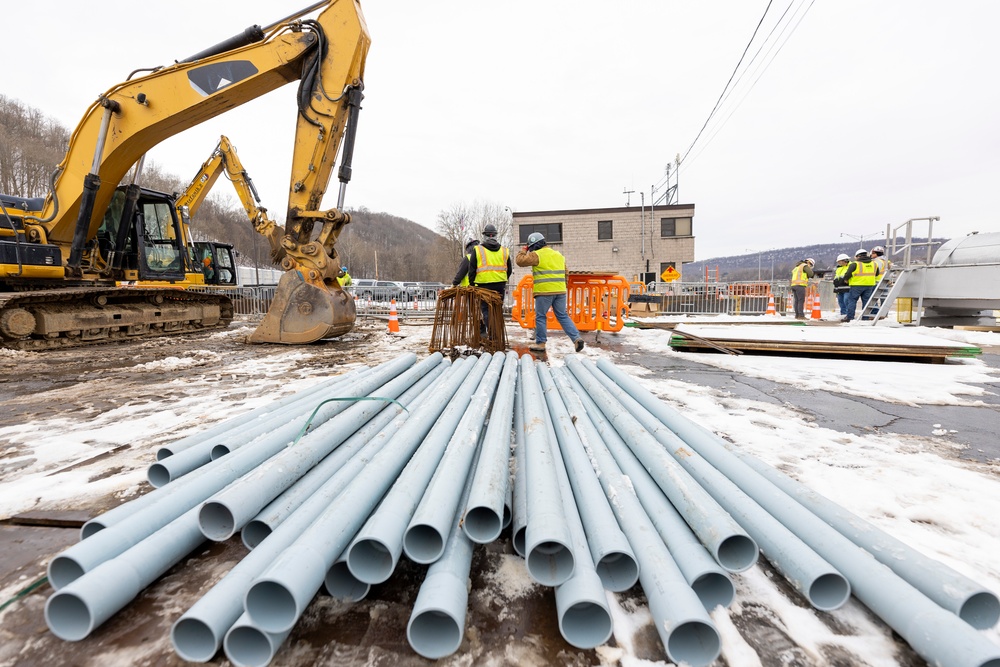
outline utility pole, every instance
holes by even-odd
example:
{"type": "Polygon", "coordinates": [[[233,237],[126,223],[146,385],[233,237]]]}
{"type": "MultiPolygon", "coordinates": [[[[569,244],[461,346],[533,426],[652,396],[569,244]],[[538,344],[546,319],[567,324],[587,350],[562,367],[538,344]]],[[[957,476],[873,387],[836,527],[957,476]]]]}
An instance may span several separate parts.
{"type": "Polygon", "coordinates": [[[627,195],[627,200],[626,207],[630,207],[630,195],[636,191],[632,190],[629,190],[625,189],[622,193],[627,195]]]}
{"type": "Polygon", "coordinates": [[[863,248],[865,238],[870,238],[874,239],[878,236],[879,232],[874,232],[876,233],[864,234],[860,235],[860,236],[843,233],[840,234],[841,237],[847,237],[856,240],[863,248]]]}

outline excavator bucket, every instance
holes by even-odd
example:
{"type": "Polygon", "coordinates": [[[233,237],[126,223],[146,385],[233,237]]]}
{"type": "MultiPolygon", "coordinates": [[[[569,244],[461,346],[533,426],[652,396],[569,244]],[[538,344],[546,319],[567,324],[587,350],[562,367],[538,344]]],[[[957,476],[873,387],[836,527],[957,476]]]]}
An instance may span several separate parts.
{"type": "Polygon", "coordinates": [[[320,287],[306,281],[298,270],[293,270],[285,273],[280,279],[271,305],[262,322],[249,338],[250,343],[302,344],[347,333],[353,328],[356,317],[355,301],[340,286],[320,287]]]}

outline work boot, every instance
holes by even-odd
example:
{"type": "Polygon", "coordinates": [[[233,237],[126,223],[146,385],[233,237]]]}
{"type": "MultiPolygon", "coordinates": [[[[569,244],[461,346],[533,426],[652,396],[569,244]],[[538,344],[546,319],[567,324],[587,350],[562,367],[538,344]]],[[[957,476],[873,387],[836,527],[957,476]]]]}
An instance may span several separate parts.
{"type": "Polygon", "coordinates": [[[544,352],[546,349],[546,343],[544,342],[539,343],[535,342],[528,346],[528,349],[532,351],[544,352]]]}
{"type": "Polygon", "coordinates": [[[579,353],[584,349],[585,343],[582,338],[578,338],[574,343],[575,351],[579,353]]]}

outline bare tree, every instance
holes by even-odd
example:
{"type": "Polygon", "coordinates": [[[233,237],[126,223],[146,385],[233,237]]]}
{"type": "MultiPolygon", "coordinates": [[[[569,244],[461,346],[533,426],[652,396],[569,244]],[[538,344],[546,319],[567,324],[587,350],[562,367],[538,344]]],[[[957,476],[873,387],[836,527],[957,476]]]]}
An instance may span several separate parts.
{"type": "Polygon", "coordinates": [[[464,251],[465,242],[471,238],[482,240],[482,231],[487,224],[492,224],[498,229],[498,239],[502,246],[511,247],[514,242],[513,221],[508,207],[496,202],[477,200],[470,204],[463,202],[452,204],[450,208],[439,213],[436,231],[451,242],[454,259],[459,261],[464,251]]]}

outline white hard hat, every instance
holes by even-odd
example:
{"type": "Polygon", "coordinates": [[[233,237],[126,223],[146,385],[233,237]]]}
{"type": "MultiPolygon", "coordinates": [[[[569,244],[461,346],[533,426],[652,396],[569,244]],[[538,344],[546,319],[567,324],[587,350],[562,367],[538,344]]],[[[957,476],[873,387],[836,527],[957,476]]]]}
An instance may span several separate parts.
{"type": "Polygon", "coordinates": [[[815,260],[812,258],[807,258],[805,261],[811,265],[815,265],[815,260]]]}
{"type": "Polygon", "coordinates": [[[866,249],[862,248],[861,248],[856,251],[855,256],[856,257],[867,256],[868,253],[866,249]]]}
{"type": "Polygon", "coordinates": [[[843,253],[842,253],[837,257],[837,261],[848,261],[850,260],[849,256],[843,253]]]}

